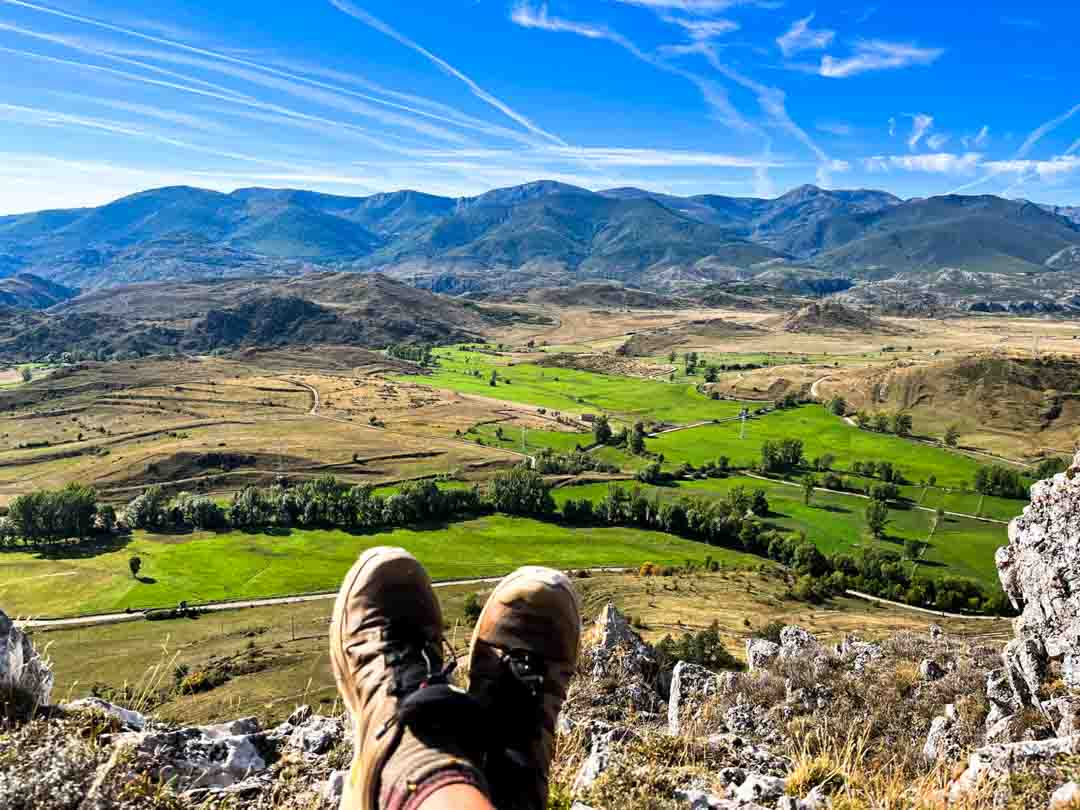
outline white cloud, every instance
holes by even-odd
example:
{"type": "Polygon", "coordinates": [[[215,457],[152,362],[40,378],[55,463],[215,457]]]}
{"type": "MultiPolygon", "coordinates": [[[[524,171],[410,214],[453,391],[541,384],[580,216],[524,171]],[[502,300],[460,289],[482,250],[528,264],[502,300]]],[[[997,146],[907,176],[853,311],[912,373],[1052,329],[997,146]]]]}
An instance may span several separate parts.
{"type": "Polygon", "coordinates": [[[888,42],[880,40],[861,40],[855,44],[855,53],[846,59],[837,59],[830,55],[824,55],[819,70],[820,75],[831,78],[846,78],[870,71],[904,68],[913,65],[925,65],[933,63],[944,53],[944,49],[932,48],[923,48],[910,44],[888,42]]]}
{"type": "Polygon", "coordinates": [[[993,174],[1009,174],[1032,175],[1044,180],[1052,179],[1062,175],[1071,173],[1080,168],[1080,158],[1073,155],[1057,156],[1049,160],[1030,160],[1018,159],[998,161],[990,161],[985,164],[985,168],[993,174]]]}
{"type": "Polygon", "coordinates": [[[907,142],[908,148],[914,150],[927,132],[932,128],[934,121],[933,117],[922,113],[911,116],[913,120],[912,132],[907,142]]]}
{"type": "Polygon", "coordinates": [[[890,117],[888,121],[888,133],[890,137],[894,137],[896,133],[897,119],[894,117],[890,117]]]}
{"type": "Polygon", "coordinates": [[[926,141],[928,148],[935,152],[940,152],[952,137],[943,133],[939,133],[930,136],[926,141]]]}
{"type": "Polygon", "coordinates": [[[978,168],[983,156],[977,153],[958,154],[944,153],[935,154],[878,156],[864,158],[861,162],[864,169],[873,173],[882,173],[894,170],[942,174],[971,174],[978,168]]]}
{"type": "Polygon", "coordinates": [[[707,41],[722,35],[738,30],[740,26],[733,21],[724,19],[695,19],[665,14],[661,17],[667,23],[681,27],[695,41],[707,41]]]}
{"type": "Polygon", "coordinates": [[[827,48],[835,38],[835,31],[824,29],[813,30],[809,26],[815,15],[811,15],[796,21],[786,33],[775,40],[786,58],[798,53],[809,50],[821,50],[827,48]]]}
{"type": "Polygon", "coordinates": [[[1038,142],[1044,137],[1065,123],[1080,111],[1080,104],[1077,104],[1059,116],[1048,121],[1041,125],[1029,134],[1017,152],[1017,157],[1025,157],[1038,142]]]}

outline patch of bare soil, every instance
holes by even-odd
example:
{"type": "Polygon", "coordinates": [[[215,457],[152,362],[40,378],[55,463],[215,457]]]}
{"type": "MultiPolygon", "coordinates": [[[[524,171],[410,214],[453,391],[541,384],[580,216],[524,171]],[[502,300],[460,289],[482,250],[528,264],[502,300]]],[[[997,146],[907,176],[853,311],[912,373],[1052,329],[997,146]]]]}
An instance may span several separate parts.
{"type": "Polygon", "coordinates": [[[600,373],[653,379],[667,377],[673,369],[669,366],[649,363],[619,354],[610,354],[592,353],[586,354],[564,353],[552,353],[545,356],[535,364],[547,367],[571,369],[600,373]]]}
{"type": "Polygon", "coordinates": [[[811,333],[844,331],[851,332],[887,334],[893,335],[909,333],[908,329],[895,323],[888,323],[860,309],[833,301],[821,301],[812,303],[776,321],[772,325],[783,331],[795,333],[811,333]]]}
{"type": "Polygon", "coordinates": [[[749,337],[760,332],[757,327],[723,318],[710,318],[683,323],[673,326],[635,333],[617,350],[620,355],[631,357],[644,357],[660,355],[680,346],[699,340],[708,340],[718,338],[749,337]]]}

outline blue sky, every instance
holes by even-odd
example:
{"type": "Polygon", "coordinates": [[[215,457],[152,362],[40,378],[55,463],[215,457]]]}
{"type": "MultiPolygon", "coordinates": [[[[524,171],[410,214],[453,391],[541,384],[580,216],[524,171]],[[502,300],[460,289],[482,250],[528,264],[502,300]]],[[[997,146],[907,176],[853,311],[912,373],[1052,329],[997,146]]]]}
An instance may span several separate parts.
{"type": "Polygon", "coordinates": [[[63,0],[63,5],[27,0],[0,1],[0,213],[96,204],[145,188],[184,183],[226,191],[247,186],[299,187],[356,195],[409,187],[456,197],[546,177],[597,189],[631,184],[676,194],[775,195],[806,182],[835,188],[880,187],[905,197],[949,193],[995,193],[1064,205],[1080,203],[1080,66],[1075,57],[1079,4],[856,0],[548,0],[308,0],[304,3],[63,0]]]}

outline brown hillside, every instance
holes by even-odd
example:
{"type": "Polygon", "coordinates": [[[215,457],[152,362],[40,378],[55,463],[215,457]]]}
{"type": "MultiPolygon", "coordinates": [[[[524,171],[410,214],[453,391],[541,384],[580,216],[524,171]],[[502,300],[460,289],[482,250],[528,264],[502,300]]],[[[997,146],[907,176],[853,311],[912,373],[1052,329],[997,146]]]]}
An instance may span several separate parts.
{"type": "Polygon", "coordinates": [[[864,311],[835,301],[823,301],[812,303],[771,324],[784,331],[795,333],[852,332],[888,334],[902,334],[910,330],[883,321],[864,311]]]}

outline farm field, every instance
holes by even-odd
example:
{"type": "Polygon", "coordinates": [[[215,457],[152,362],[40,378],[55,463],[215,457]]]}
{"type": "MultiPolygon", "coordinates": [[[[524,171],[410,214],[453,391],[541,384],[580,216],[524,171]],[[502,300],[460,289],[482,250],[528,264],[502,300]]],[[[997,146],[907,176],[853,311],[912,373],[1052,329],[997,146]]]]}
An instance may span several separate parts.
{"type": "Polygon", "coordinates": [[[156,535],[138,532],[129,540],[99,553],[65,559],[11,550],[0,553],[0,601],[12,615],[39,618],[175,605],[181,601],[198,602],[256,598],[333,590],[358,554],[376,545],[400,545],[415,553],[436,579],[502,575],[525,563],[564,568],[639,566],[643,563],[681,564],[690,559],[701,561],[707,553],[732,564],[758,565],[760,558],[738,552],[717,551],[699,543],[666,534],[630,528],[583,529],[519,518],[493,516],[421,529],[402,529],[355,535],[340,531],[297,529],[266,534],[241,532],[156,535]],[[130,574],[128,560],[136,554],[144,563],[138,581],[130,574]]]}
{"type": "MultiPolygon", "coordinates": [[[[994,551],[1008,542],[1006,526],[961,517],[947,517],[931,539],[934,513],[912,508],[892,508],[885,539],[875,540],[867,533],[864,515],[868,500],[854,496],[817,492],[809,506],[804,504],[802,488],[741,476],[727,478],[676,482],[673,486],[642,487],[647,493],[665,499],[725,497],[734,487],[765,490],[772,512],[763,522],[767,525],[791,532],[801,532],[824,553],[850,552],[865,547],[876,547],[902,553],[905,540],[912,539],[927,543],[920,565],[923,574],[931,577],[960,576],[973,579],[992,589],[999,587],[994,561],[994,551]]],[[[583,486],[558,488],[552,493],[560,505],[571,499],[601,500],[608,491],[609,484],[591,484],[583,486]]],[[[634,483],[618,484],[631,489],[634,483]]]]}
{"type": "Polygon", "coordinates": [[[984,464],[968,456],[886,434],[875,433],[854,427],[819,406],[809,405],[752,419],[745,425],[745,438],[741,438],[742,423],[711,425],[671,433],[646,441],[650,452],[663,454],[668,462],[686,462],[699,465],[726,455],[734,466],[746,467],[760,463],[763,442],[790,438],[802,440],[807,461],[826,454],[835,456],[838,467],[849,470],[853,461],[891,461],[909,481],[923,481],[934,475],[939,486],[962,489],[970,489],[977,469],[984,464]]]}
{"type": "Polygon", "coordinates": [[[545,367],[526,362],[517,362],[512,354],[497,355],[453,349],[434,352],[440,364],[427,376],[416,375],[398,378],[470,394],[544,407],[578,419],[583,413],[605,413],[624,422],[643,420],[662,421],[682,424],[734,416],[742,409],[739,403],[713,400],[697,391],[693,384],[673,383],[603,374],[573,369],[545,367]],[[492,371],[498,375],[496,387],[490,385],[492,371]]]}
{"type": "MultiPolygon", "coordinates": [[[[223,716],[257,716],[266,724],[282,721],[297,705],[307,703],[326,715],[340,710],[327,656],[327,636],[332,600],[209,614],[195,619],[163,623],[143,621],[81,629],[34,631],[37,645],[47,645],[57,676],[56,694],[64,699],[81,697],[96,689],[128,689],[163,719],[190,722],[212,722],[223,716]],[[197,672],[217,664],[234,665],[239,671],[224,684],[208,692],[192,695],[154,695],[156,687],[172,688],[177,665],[197,672]]],[[[622,574],[604,574],[575,580],[587,622],[609,601],[640,622],[642,635],[650,642],[718,622],[727,650],[742,659],[746,640],[756,629],[774,620],[795,623],[812,631],[826,642],[838,641],[849,632],[872,640],[902,629],[925,632],[930,623],[940,624],[951,636],[991,641],[1009,636],[1010,622],[947,619],[849,598],[837,598],[821,606],[795,601],[786,594],[789,580],[780,568],[768,564],[763,572],[729,565],[717,574],[698,572],[667,578],[643,578],[622,574]]],[[[458,654],[465,654],[471,630],[462,613],[466,596],[475,592],[486,599],[491,585],[464,585],[438,588],[448,639],[458,654]]]]}

